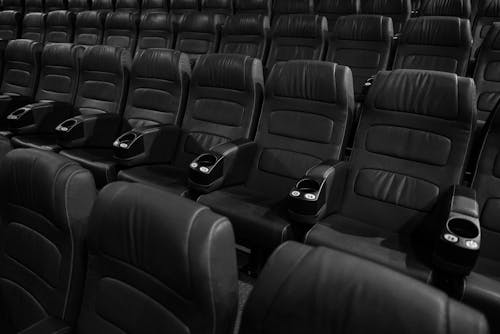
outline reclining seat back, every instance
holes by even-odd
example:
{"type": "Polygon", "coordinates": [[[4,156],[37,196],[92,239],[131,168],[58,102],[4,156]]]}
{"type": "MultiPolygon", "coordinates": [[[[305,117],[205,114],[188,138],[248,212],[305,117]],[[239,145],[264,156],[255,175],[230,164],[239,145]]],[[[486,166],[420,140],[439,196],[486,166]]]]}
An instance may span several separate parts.
{"type": "Polygon", "coordinates": [[[272,0],[272,19],[273,25],[282,16],[295,15],[299,15],[314,14],[314,0],[272,0]]]}
{"type": "Polygon", "coordinates": [[[139,15],[141,11],[140,4],[139,0],[116,0],[115,11],[118,12],[126,12],[135,13],[139,15]]]}
{"type": "Polygon", "coordinates": [[[219,53],[229,53],[246,55],[263,60],[266,51],[267,45],[269,26],[270,25],[269,18],[265,16],[252,14],[240,14],[229,17],[222,29],[221,40],[221,44],[219,49],[219,53]]]}
{"type": "Polygon", "coordinates": [[[424,0],[420,8],[420,16],[449,16],[462,18],[467,19],[471,19],[471,0],[424,0]]]}
{"type": "Polygon", "coordinates": [[[82,309],[78,323],[78,334],[107,333],[190,333],[194,334],[219,333],[232,333],[237,308],[238,288],[234,238],[230,222],[226,218],[213,213],[209,209],[191,201],[144,185],[119,182],[110,185],[101,191],[92,214],[88,230],[88,269],[82,309]]]}
{"type": "Polygon", "coordinates": [[[349,164],[349,170],[340,214],[386,231],[399,231],[406,227],[410,230],[424,218],[433,208],[440,196],[448,192],[451,186],[461,184],[467,160],[476,120],[475,89],[473,80],[469,78],[459,77],[454,74],[434,71],[396,70],[379,72],[367,96],[356,133],[349,164]]]}
{"type": "Polygon", "coordinates": [[[45,11],[48,12],[59,10],[66,10],[67,8],[67,1],[65,0],[46,0],[45,3],[45,11]]]}
{"type": "Polygon", "coordinates": [[[354,91],[357,99],[362,98],[364,83],[379,71],[387,69],[388,65],[392,42],[394,34],[391,19],[387,17],[372,15],[353,15],[342,17],[338,19],[329,42],[330,46],[325,60],[348,66],[352,70],[354,87],[354,91]]]}
{"type": "Polygon", "coordinates": [[[206,13],[219,14],[227,17],[233,14],[233,4],[232,0],[201,0],[201,11],[205,12],[206,13]]]}
{"type": "Polygon", "coordinates": [[[45,38],[45,22],[47,14],[43,13],[28,13],[23,17],[22,32],[21,39],[29,39],[38,42],[43,43],[45,38]]]}
{"type": "Polygon", "coordinates": [[[107,113],[118,114],[122,112],[125,103],[129,71],[130,71],[131,58],[129,52],[125,49],[102,45],[98,45],[86,49],[83,55],[80,67],[80,71],[77,95],[75,102],[75,108],[80,114],[89,115],[107,113]]]}
{"type": "Polygon", "coordinates": [[[143,15],[140,24],[137,46],[137,51],[153,48],[163,48],[172,49],[174,45],[174,29],[168,13],[166,12],[150,12],[143,15]]]}
{"type": "Polygon", "coordinates": [[[328,24],[328,31],[333,31],[337,20],[339,17],[344,16],[358,14],[360,11],[360,0],[318,0],[316,4],[315,13],[319,15],[327,18],[328,24]]]}
{"type": "Polygon", "coordinates": [[[53,153],[32,149],[10,151],[2,163],[0,176],[3,189],[2,194],[2,217],[0,245],[0,284],[2,316],[8,324],[6,329],[4,322],[0,327],[4,333],[17,333],[33,325],[41,327],[40,332],[47,331],[47,327],[43,330],[43,320],[50,322],[50,317],[67,322],[70,326],[75,322],[80,306],[85,266],[84,232],[96,194],[93,178],[89,171],[70,160],[53,153]]]}
{"type": "Polygon", "coordinates": [[[372,1],[361,1],[361,13],[365,14],[374,15],[379,15],[389,17],[392,19],[395,34],[402,31],[406,23],[410,17],[412,8],[411,5],[411,0],[374,0],[372,1]]]}
{"type": "Polygon", "coordinates": [[[122,12],[115,12],[113,13],[108,13],[105,22],[105,27],[103,40],[103,44],[127,49],[132,54],[134,54],[137,41],[138,15],[134,13],[122,12]]]}
{"type": "Polygon", "coordinates": [[[407,23],[400,38],[393,66],[393,69],[414,69],[431,70],[455,73],[462,76],[466,74],[472,43],[472,38],[469,20],[452,17],[423,17],[410,19],[407,23]]]}
{"type": "Polygon", "coordinates": [[[142,12],[143,14],[153,12],[168,12],[169,8],[168,4],[168,0],[143,0],[142,3],[142,12]]]}
{"type": "Polygon", "coordinates": [[[22,20],[22,15],[18,12],[10,10],[0,11],[0,39],[5,40],[9,40],[16,39],[21,36],[22,20]]]}
{"type": "Polygon", "coordinates": [[[500,0],[478,0],[478,10],[477,14],[474,19],[473,30],[473,41],[474,39],[471,55],[475,59],[482,44],[494,22],[496,22],[500,16],[500,0]]]}
{"type": "Polygon", "coordinates": [[[85,11],[77,14],[76,18],[75,27],[75,33],[74,42],[75,44],[91,46],[94,45],[98,45],[102,43],[104,31],[104,23],[106,15],[105,13],[98,11],[85,11]]]}
{"type": "Polygon", "coordinates": [[[264,106],[259,122],[255,140],[258,145],[258,151],[246,185],[249,188],[270,198],[284,198],[295,182],[305,175],[307,170],[323,161],[330,159],[341,159],[351,121],[354,104],[351,72],[349,68],[332,63],[315,61],[292,61],[276,63],[266,82],[264,106]]]}
{"type": "Polygon", "coordinates": [[[185,169],[191,161],[200,154],[217,145],[241,138],[248,139],[254,133],[263,93],[263,78],[261,62],[257,59],[241,55],[221,55],[216,54],[202,56],[193,70],[185,116],[182,122],[182,132],[175,158],[175,165],[185,169]]]}
{"type": "Polygon", "coordinates": [[[89,10],[90,6],[89,7],[90,2],[87,0],[68,0],[68,10],[69,10],[75,13],[79,13],[80,12],[89,10]]]}
{"type": "Polygon", "coordinates": [[[271,19],[271,4],[272,0],[234,0],[234,8],[235,14],[245,14],[262,15],[267,16],[271,19]]]}
{"type": "Polygon", "coordinates": [[[73,42],[74,29],[75,21],[75,14],[69,11],[63,10],[59,10],[57,11],[53,11],[47,14],[46,22],[46,26],[45,43],[69,43],[73,42]]]}
{"type": "Polygon", "coordinates": [[[325,34],[327,30],[327,22],[325,18],[315,15],[291,15],[279,17],[275,23],[272,32],[270,50],[267,59],[266,68],[270,71],[275,63],[282,61],[295,60],[321,60],[325,51],[325,34]]]}
{"type": "Polygon", "coordinates": [[[102,11],[106,13],[109,13],[114,11],[114,7],[115,1],[113,0],[91,0],[91,9],[93,10],[97,10],[102,11]]]}
{"type": "Polygon", "coordinates": [[[11,10],[16,11],[22,14],[24,14],[25,8],[25,0],[3,0],[2,3],[3,4],[2,8],[4,11],[7,10],[11,10]]]}
{"type": "Polygon", "coordinates": [[[25,13],[36,12],[44,12],[44,0],[25,0],[25,13]]]}
{"type": "Polygon", "coordinates": [[[174,14],[175,15],[183,15],[188,14],[192,12],[198,12],[200,8],[199,9],[199,4],[198,0],[170,0],[170,13],[174,14]]]}

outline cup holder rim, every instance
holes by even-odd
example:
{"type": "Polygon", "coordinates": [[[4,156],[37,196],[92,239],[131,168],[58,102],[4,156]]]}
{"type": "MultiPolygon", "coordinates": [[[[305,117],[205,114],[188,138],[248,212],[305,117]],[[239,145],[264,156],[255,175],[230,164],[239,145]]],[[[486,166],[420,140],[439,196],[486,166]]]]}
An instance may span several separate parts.
{"type": "Polygon", "coordinates": [[[459,217],[454,217],[449,219],[446,224],[446,228],[452,233],[462,238],[471,239],[477,238],[480,234],[480,231],[477,225],[469,220],[459,217]]]}
{"type": "Polygon", "coordinates": [[[317,180],[309,178],[303,178],[297,182],[295,188],[300,191],[304,190],[302,189],[307,189],[310,193],[311,189],[314,189],[314,191],[319,191],[321,188],[321,182],[320,182],[317,180]],[[309,186],[305,186],[304,183],[309,183],[309,186]]]}
{"type": "Polygon", "coordinates": [[[199,166],[200,165],[208,167],[208,166],[212,166],[216,164],[218,160],[218,157],[213,154],[209,153],[202,153],[196,160],[199,166]]]}

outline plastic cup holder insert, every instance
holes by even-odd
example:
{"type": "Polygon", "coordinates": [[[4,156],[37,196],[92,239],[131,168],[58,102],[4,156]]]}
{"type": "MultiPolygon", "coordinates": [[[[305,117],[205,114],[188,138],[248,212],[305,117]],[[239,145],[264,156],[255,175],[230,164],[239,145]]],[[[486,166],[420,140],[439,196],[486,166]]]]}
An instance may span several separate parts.
{"type": "Polygon", "coordinates": [[[303,180],[302,180],[298,183],[296,188],[300,191],[306,193],[314,193],[320,190],[320,185],[317,181],[309,179],[305,179],[303,180]]]}
{"type": "Polygon", "coordinates": [[[479,231],[477,227],[474,223],[467,220],[458,218],[455,218],[450,220],[447,224],[447,226],[450,232],[463,238],[473,239],[479,236],[479,231]]]}
{"type": "Polygon", "coordinates": [[[68,119],[59,125],[56,129],[56,130],[64,132],[67,132],[73,128],[78,122],[78,120],[74,119],[68,119]]]}
{"type": "Polygon", "coordinates": [[[216,161],[217,163],[217,158],[214,156],[210,154],[205,154],[201,156],[200,156],[197,162],[199,166],[208,167],[215,165],[216,161]]]}
{"type": "Polygon", "coordinates": [[[122,143],[129,144],[134,141],[137,137],[138,136],[134,133],[127,133],[119,138],[119,142],[122,143]]]}

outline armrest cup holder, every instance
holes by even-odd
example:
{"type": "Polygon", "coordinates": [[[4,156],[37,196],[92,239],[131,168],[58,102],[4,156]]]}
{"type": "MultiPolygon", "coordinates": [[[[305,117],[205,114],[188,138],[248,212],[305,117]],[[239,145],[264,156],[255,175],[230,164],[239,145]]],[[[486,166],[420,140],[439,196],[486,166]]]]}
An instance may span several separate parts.
{"type": "Polygon", "coordinates": [[[137,132],[133,130],[122,135],[113,142],[114,155],[119,159],[129,159],[142,153],[144,153],[144,148],[143,133],[137,132]]]}
{"type": "Polygon", "coordinates": [[[199,156],[190,164],[189,173],[189,177],[190,181],[198,185],[208,187],[212,185],[218,181],[222,179],[224,170],[224,157],[214,152],[209,152],[211,153],[206,153],[199,156]]]}
{"type": "Polygon", "coordinates": [[[64,121],[58,125],[55,129],[59,139],[64,141],[67,140],[75,140],[84,137],[84,129],[82,120],[75,118],[71,118],[64,121]]]}
{"type": "Polygon", "coordinates": [[[325,192],[321,190],[324,188],[326,180],[318,178],[310,178],[306,177],[297,182],[296,184],[289,193],[288,200],[289,213],[294,221],[305,223],[314,223],[325,205],[325,192]]]}

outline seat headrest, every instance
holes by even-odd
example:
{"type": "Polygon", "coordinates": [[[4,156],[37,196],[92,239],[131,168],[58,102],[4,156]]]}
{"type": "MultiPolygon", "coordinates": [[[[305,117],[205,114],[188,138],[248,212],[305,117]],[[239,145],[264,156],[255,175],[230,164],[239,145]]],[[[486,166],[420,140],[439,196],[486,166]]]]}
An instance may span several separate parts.
{"type": "Polygon", "coordinates": [[[138,17],[137,13],[127,12],[113,12],[107,14],[105,22],[105,29],[129,29],[136,30],[138,22],[138,17]]]}
{"type": "Polygon", "coordinates": [[[217,33],[217,27],[223,24],[223,19],[220,15],[214,14],[193,12],[182,16],[179,23],[179,32],[188,32],[211,33],[217,33]]]}
{"type": "Polygon", "coordinates": [[[140,28],[143,29],[158,30],[173,31],[173,27],[170,19],[170,15],[166,12],[151,12],[143,15],[140,24],[140,28]]]}
{"type": "Polygon", "coordinates": [[[500,17],[500,1],[498,0],[483,0],[478,3],[477,17],[494,17],[492,18],[500,17]]]}
{"type": "Polygon", "coordinates": [[[83,49],[81,46],[75,45],[71,43],[48,43],[43,48],[41,61],[42,63],[42,67],[45,65],[51,65],[71,67],[75,67],[78,60],[78,54],[83,53],[83,49]]]}
{"type": "Polygon", "coordinates": [[[23,10],[23,1],[15,0],[3,0],[3,8],[7,10],[14,10],[22,12],[23,10]]]}
{"type": "Polygon", "coordinates": [[[472,113],[472,106],[464,105],[468,99],[473,100],[471,97],[475,96],[475,85],[471,78],[460,77],[453,73],[449,73],[436,71],[414,70],[399,69],[391,71],[382,71],[377,74],[365,100],[365,106],[368,108],[372,107],[377,109],[388,110],[421,115],[450,120],[470,119],[470,115],[464,117],[464,113],[472,113]]]}
{"type": "Polygon", "coordinates": [[[269,29],[270,25],[269,18],[266,16],[261,15],[243,14],[238,14],[229,17],[223,27],[223,33],[229,35],[264,35],[265,31],[269,29]]]}
{"type": "Polygon", "coordinates": [[[101,11],[82,11],[84,12],[79,12],[76,17],[76,21],[75,25],[77,28],[80,27],[89,27],[102,28],[104,25],[104,21],[106,17],[106,13],[101,11]]]}
{"type": "Polygon", "coordinates": [[[400,43],[428,45],[434,45],[456,47],[467,47],[472,45],[472,34],[469,20],[455,17],[421,17],[409,19],[404,28],[400,38],[400,43]]]}
{"type": "Polygon", "coordinates": [[[63,26],[72,25],[75,19],[75,14],[70,11],[64,10],[55,10],[57,11],[52,11],[47,14],[46,22],[47,26],[63,26]]]}
{"type": "Polygon", "coordinates": [[[41,43],[26,39],[18,39],[9,41],[6,47],[5,52],[5,59],[23,61],[28,63],[33,64],[37,56],[41,54],[43,45],[41,43]]]}
{"type": "Polygon", "coordinates": [[[313,13],[314,9],[314,0],[275,0],[271,3],[273,3],[273,13],[282,14],[286,14],[286,13],[290,14],[307,13],[313,13]]]}
{"type": "Polygon", "coordinates": [[[92,174],[77,163],[59,154],[35,149],[18,149],[8,153],[2,162],[0,170],[0,178],[3,189],[3,204],[7,203],[26,208],[43,216],[56,225],[60,229],[67,231],[70,220],[80,220],[88,218],[96,193],[94,181],[92,174]]]}
{"type": "Polygon", "coordinates": [[[202,10],[215,11],[223,12],[229,15],[232,14],[233,8],[232,0],[202,0],[201,3],[201,8],[202,10]]]}
{"type": "Polygon", "coordinates": [[[170,9],[173,10],[179,9],[192,10],[197,10],[199,9],[198,0],[170,0],[170,9]]]}
{"type": "Polygon", "coordinates": [[[261,11],[267,13],[271,11],[271,0],[235,0],[234,3],[234,7],[236,12],[241,11],[261,11]]]}
{"type": "Polygon", "coordinates": [[[45,11],[48,12],[57,10],[61,10],[65,8],[66,8],[65,3],[63,0],[46,0],[45,3],[45,11]]]}
{"type": "Polygon", "coordinates": [[[4,11],[0,11],[0,24],[3,25],[17,25],[19,21],[20,23],[21,17],[21,13],[17,11],[10,10],[6,10],[4,11]]]}
{"type": "Polygon", "coordinates": [[[349,89],[352,93],[352,74],[349,68],[344,66],[329,62],[302,60],[293,60],[295,61],[282,62],[276,63],[270,73],[266,83],[266,97],[274,96],[279,97],[294,98],[329,103],[343,104],[347,105],[348,101],[349,89]]]}
{"type": "Polygon", "coordinates": [[[167,12],[168,8],[168,1],[166,0],[143,0],[142,2],[142,6],[143,14],[145,11],[154,10],[163,11],[167,12]]]}
{"type": "Polygon", "coordinates": [[[23,26],[26,27],[35,27],[44,26],[47,14],[45,13],[31,12],[33,13],[28,13],[24,15],[23,22],[23,26]]]}
{"type": "Polygon", "coordinates": [[[498,22],[494,22],[488,31],[488,33],[482,44],[482,49],[486,51],[489,50],[500,50],[500,23],[498,22]]]}
{"type": "Polygon", "coordinates": [[[182,52],[174,50],[157,48],[149,48],[151,49],[140,50],[133,59],[132,70],[133,76],[148,78],[153,78],[166,80],[174,82],[180,82],[184,74],[190,74],[191,68],[188,56],[182,52]]]}
{"type": "Polygon", "coordinates": [[[420,9],[420,15],[425,16],[451,16],[465,18],[470,18],[471,14],[471,0],[426,0],[422,5],[420,9]]]}
{"type": "Polygon", "coordinates": [[[68,9],[72,10],[74,12],[85,11],[89,9],[89,3],[85,0],[68,0],[68,9]]]}
{"type": "Polygon", "coordinates": [[[305,15],[284,15],[280,16],[274,25],[273,32],[272,31],[273,36],[304,38],[321,38],[328,29],[327,21],[326,18],[318,15],[305,15]]]}
{"type": "Polygon", "coordinates": [[[139,10],[140,7],[139,2],[140,1],[134,0],[116,0],[116,4],[115,5],[117,10],[139,10]]]}
{"type": "Polygon", "coordinates": [[[374,0],[370,1],[361,1],[361,12],[366,14],[389,15],[409,15],[412,9],[410,0],[374,0]]]}
{"type": "Polygon", "coordinates": [[[256,83],[263,84],[263,71],[261,61],[247,56],[236,54],[208,54],[202,56],[197,62],[192,75],[192,83],[200,86],[238,90],[243,91],[252,89],[256,83]]]}
{"type": "Polygon", "coordinates": [[[96,45],[85,49],[81,62],[81,70],[98,71],[119,74],[123,73],[126,70],[131,68],[131,55],[127,49],[104,45],[96,45]]]}
{"type": "Polygon", "coordinates": [[[334,27],[333,34],[334,39],[343,40],[370,41],[388,41],[392,40],[394,33],[392,21],[389,17],[374,15],[351,15],[349,16],[343,16],[338,19],[337,20],[334,27]]]}
{"type": "Polygon", "coordinates": [[[316,7],[316,12],[320,13],[343,14],[354,14],[359,12],[360,8],[360,0],[319,0],[316,7]]]}

